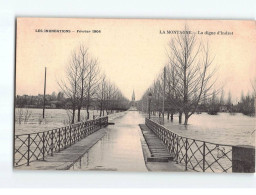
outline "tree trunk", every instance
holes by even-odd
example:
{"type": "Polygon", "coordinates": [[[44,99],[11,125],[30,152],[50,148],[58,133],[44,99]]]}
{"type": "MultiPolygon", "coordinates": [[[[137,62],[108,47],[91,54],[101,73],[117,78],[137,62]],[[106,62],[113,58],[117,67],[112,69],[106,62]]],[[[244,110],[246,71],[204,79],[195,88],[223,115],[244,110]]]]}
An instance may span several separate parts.
{"type": "Polygon", "coordinates": [[[170,116],[170,112],[168,111],[167,119],[169,120],[170,116]]]}
{"type": "Polygon", "coordinates": [[[89,116],[89,105],[87,105],[87,119],[88,121],[90,117],[89,116]]]}
{"type": "Polygon", "coordinates": [[[187,113],[185,113],[185,118],[184,125],[187,125],[188,124],[189,114],[187,113]]]}
{"type": "Polygon", "coordinates": [[[102,103],[101,101],[100,108],[100,118],[102,115],[102,106],[103,108],[102,103]]]}
{"type": "Polygon", "coordinates": [[[80,122],[80,112],[81,108],[79,106],[78,111],[78,122],[80,122]]]}
{"type": "Polygon", "coordinates": [[[173,122],[173,111],[171,114],[171,122],[173,122]]]}
{"type": "Polygon", "coordinates": [[[179,112],[179,124],[183,123],[182,122],[182,112],[179,112]]]}
{"type": "Polygon", "coordinates": [[[75,120],[75,108],[73,106],[72,119],[72,124],[74,124],[75,120]]]}
{"type": "Polygon", "coordinates": [[[83,105],[83,98],[84,90],[84,86],[83,82],[84,84],[84,79],[82,79],[82,80],[81,95],[79,104],[78,105],[78,121],[79,123],[81,118],[80,115],[80,111],[83,105]]]}

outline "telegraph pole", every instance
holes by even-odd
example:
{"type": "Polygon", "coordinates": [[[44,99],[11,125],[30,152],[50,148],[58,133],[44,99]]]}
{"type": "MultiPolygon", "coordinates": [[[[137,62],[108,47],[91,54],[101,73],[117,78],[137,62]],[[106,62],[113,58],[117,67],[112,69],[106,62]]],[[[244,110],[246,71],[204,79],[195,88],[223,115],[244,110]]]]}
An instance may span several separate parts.
{"type": "Polygon", "coordinates": [[[43,106],[43,120],[45,116],[45,100],[46,86],[46,66],[45,69],[45,73],[44,86],[44,93],[43,106]]]}
{"type": "Polygon", "coordinates": [[[163,123],[164,125],[164,120],[165,106],[165,92],[166,78],[166,67],[164,67],[164,79],[163,94],[163,102],[162,109],[163,123]]]}

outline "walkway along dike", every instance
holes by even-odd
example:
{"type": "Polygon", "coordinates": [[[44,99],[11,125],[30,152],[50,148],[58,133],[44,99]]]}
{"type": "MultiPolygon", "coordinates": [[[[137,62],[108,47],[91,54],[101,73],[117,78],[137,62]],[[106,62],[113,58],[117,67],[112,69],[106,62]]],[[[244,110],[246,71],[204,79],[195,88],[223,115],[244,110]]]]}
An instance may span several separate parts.
{"type": "Polygon", "coordinates": [[[179,135],[173,132],[161,125],[145,117],[145,123],[148,128],[152,130],[157,137],[161,140],[167,148],[170,154],[174,156],[173,160],[177,163],[184,166],[185,171],[190,170],[201,172],[215,172],[220,173],[224,172],[253,173],[255,172],[255,147],[251,146],[237,146],[218,144],[190,138],[179,135]]]}
{"type": "Polygon", "coordinates": [[[145,143],[147,146],[148,150],[147,154],[144,155],[144,158],[146,158],[146,161],[149,162],[165,162],[172,161],[174,157],[174,155],[168,151],[166,146],[163,143],[146,125],[142,124],[138,125],[140,126],[145,142],[145,143]]]}
{"type": "MultiPolygon", "coordinates": [[[[15,135],[14,146],[14,167],[17,168],[21,166],[30,166],[31,162],[40,161],[45,162],[46,158],[52,159],[48,156],[52,156],[64,150],[77,143],[79,148],[79,144],[77,142],[91,135],[92,143],[93,143],[100,139],[94,139],[91,134],[95,133],[102,128],[108,126],[108,116],[103,117],[96,119],[83,122],[60,128],[55,129],[43,132],[33,133],[29,134],[15,135]]],[[[100,137],[104,135],[99,133],[100,137]]],[[[89,145],[85,140],[85,143],[83,143],[89,145]]],[[[77,155],[81,155],[79,152],[77,155]]]]}
{"type": "Polygon", "coordinates": [[[149,171],[160,172],[184,172],[184,168],[180,165],[173,161],[174,157],[174,155],[169,152],[166,146],[154,133],[153,131],[148,128],[145,124],[139,124],[141,130],[139,134],[140,134],[140,137],[144,160],[146,166],[149,171]]]}

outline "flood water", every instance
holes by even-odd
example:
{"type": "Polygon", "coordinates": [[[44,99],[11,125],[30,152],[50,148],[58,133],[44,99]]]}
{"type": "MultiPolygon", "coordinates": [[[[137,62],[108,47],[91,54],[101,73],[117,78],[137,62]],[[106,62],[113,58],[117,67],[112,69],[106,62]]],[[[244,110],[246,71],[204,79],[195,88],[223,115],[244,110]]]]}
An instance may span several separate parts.
{"type": "Polygon", "coordinates": [[[109,125],[107,129],[107,134],[99,141],[78,161],[74,165],[70,170],[89,170],[124,171],[147,171],[147,168],[145,166],[141,145],[139,132],[140,130],[138,124],[144,123],[144,119],[142,115],[135,111],[131,111],[120,117],[114,120],[115,125],[109,125]]]}
{"type": "MultiPolygon", "coordinates": [[[[93,146],[71,169],[76,170],[103,170],[126,171],[147,171],[145,165],[139,136],[140,130],[138,124],[143,124],[146,114],[142,114],[136,111],[128,111],[109,115],[109,121],[113,120],[116,125],[108,125],[106,135],[93,146]]],[[[208,115],[206,112],[201,114],[194,114],[189,119],[189,125],[186,126],[178,124],[178,116],[174,115],[174,121],[172,122],[165,120],[165,125],[169,130],[182,136],[215,143],[218,144],[241,145],[255,145],[255,117],[246,116],[239,113],[232,115],[228,113],[220,113],[217,115],[208,115]]],[[[30,109],[32,114],[27,123],[15,124],[15,134],[30,133],[41,131],[50,130],[54,128],[65,126],[63,121],[67,116],[66,110],[54,109],[46,110],[46,123],[39,124],[38,120],[42,111],[41,109],[30,109]]],[[[91,117],[93,114],[98,115],[97,111],[91,111],[91,117]]],[[[151,117],[157,120],[156,115],[151,117]]],[[[82,114],[86,114],[84,110],[82,114]]]]}
{"type": "MultiPolygon", "coordinates": [[[[43,110],[41,109],[35,108],[31,108],[27,109],[25,108],[19,109],[21,108],[16,108],[15,111],[15,133],[16,135],[29,133],[34,133],[43,131],[47,131],[53,129],[66,126],[69,125],[69,121],[71,116],[71,114],[69,110],[61,109],[46,109],[45,112],[45,118],[42,122],[42,114],[43,110]],[[29,116],[27,122],[24,122],[24,118],[26,114],[27,112],[29,116]],[[20,115],[21,117],[21,123],[18,122],[19,118],[20,115]]],[[[93,115],[98,116],[100,114],[99,110],[89,110],[90,115],[90,119],[93,119],[93,115]]],[[[86,120],[87,116],[87,114],[86,110],[81,110],[81,119],[82,121],[86,120]]],[[[76,118],[77,116],[77,110],[76,112],[76,118]]]]}
{"type": "MultiPolygon", "coordinates": [[[[218,115],[210,115],[206,113],[200,114],[195,114],[190,117],[187,126],[181,125],[178,122],[178,115],[173,116],[175,121],[171,122],[165,119],[165,126],[172,131],[182,136],[188,137],[201,140],[212,142],[219,144],[240,145],[255,145],[255,129],[256,118],[244,115],[240,113],[236,113],[232,115],[228,113],[218,113],[218,115]]],[[[183,121],[184,123],[184,116],[183,121]]]]}

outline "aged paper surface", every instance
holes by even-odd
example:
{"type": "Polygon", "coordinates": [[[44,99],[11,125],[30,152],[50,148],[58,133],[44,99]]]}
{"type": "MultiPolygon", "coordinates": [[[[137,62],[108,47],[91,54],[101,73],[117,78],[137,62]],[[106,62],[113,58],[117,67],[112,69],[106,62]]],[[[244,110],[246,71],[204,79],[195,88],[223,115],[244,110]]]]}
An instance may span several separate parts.
{"type": "Polygon", "coordinates": [[[14,152],[14,167],[20,169],[81,170],[142,171],[189,171],[212,172],[255,172],[255,87],[256,77],[255,71],[256,57],[255,21],[223,20],[178,20],[156,19],[94,19],[72,18],[17,18],[16,47],[16,78],[14,152]]]}

